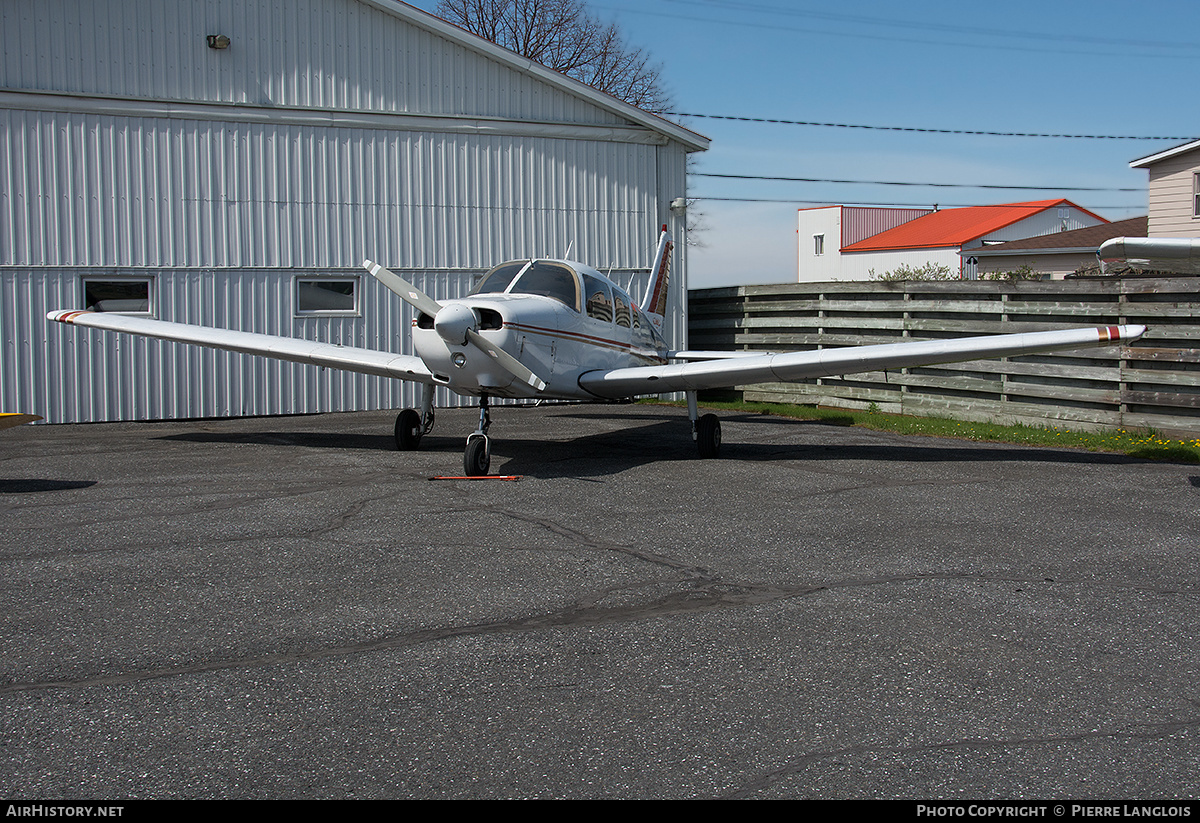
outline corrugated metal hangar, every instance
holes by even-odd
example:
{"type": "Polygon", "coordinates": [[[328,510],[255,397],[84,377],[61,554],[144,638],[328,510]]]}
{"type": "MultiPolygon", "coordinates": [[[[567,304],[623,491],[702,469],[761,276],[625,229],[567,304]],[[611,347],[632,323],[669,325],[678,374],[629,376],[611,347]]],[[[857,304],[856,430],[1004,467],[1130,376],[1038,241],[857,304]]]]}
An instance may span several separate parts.
{"type": "MultiPolygon", "coordinates": [[[[566,255],[601,268],[636,295],[644,288],[660,225],[666,223],[677,240],[667,340],[686,345],[686,224],[671,202],[686,196],[686,154],[707,148],[706,138],[601,93],[402,3],[380,0],[4,0],[0,10],[0,312],[3,340],[0,410],[38,413],[51,422],[180,418],[392,408],[416,405],[411,383],[49,323],[45,312],[69,307],[138,312],[162,319],[410,353],[411,310],[359,268],[367,256],[393,269],[438,300],[464,296],[481,273],[506,258],[566,255]]],[[[459,400],[439,390],[439,406],[459,400]]]]}

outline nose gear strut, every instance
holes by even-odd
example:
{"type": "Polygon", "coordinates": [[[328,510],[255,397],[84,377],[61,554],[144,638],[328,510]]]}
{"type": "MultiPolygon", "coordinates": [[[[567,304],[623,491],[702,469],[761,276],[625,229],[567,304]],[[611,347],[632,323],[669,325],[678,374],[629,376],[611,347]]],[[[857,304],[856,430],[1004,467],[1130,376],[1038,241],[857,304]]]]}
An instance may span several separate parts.
{"type": "Polygon", "coordinates": [[[491,424],[488,399],[487,394],[481,394],[480,399],[480,411],[478,429],[468,436],[464,453],[464,474],[469,477],[486,476],[490,468],[490,441],[487,434],[491,424]]]}

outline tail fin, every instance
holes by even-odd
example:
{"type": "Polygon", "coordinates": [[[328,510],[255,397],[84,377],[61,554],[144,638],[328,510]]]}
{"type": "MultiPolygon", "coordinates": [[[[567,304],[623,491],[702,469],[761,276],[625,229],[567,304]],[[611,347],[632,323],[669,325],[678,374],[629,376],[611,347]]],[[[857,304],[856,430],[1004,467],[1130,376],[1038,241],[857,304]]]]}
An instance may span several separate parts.
{"type": "Polygon", "coordinates": [[[656,328],[661,332],[666,314],[672,248],[674,244],[664,223],[662,228],[651,272],[651,278],[642,307],[656,328]]]}

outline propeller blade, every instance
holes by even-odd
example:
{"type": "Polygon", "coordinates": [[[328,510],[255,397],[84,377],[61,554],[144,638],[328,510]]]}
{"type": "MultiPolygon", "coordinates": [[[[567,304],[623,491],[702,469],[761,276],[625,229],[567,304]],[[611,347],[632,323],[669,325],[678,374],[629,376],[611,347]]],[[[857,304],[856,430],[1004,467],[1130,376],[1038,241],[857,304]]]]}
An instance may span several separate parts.
{"type": "Polygon", "coordinates": [[[474,345],[494,359],[500,365],[519,379],[540,391],[546,387],[546,383],[539,377],[518,360],[506,351],[493,344],[477,332],[473,330],[467,330],[467,337],[474,345]]]}
{"type": "Polygon", "coordinates": [[[407,281],[381,265],[368,260],[363,261],[363,266],[373,276],[407,303],[419,311],[433,318],[441,308],[441,305],[407,281]]]}
{"type": "MultiPolygon", "coordinates": [[[[443,306],[410,283],[381,265],[365,259],[363,266],[373,276],[402,299],[419,311],[436,319],[443,306]]],[[[473,329],[467,328],[466,333],[467,339],[514,376],[540,391],[546,387],[546,383],[512,355],[490,342],[473,329]]]]}

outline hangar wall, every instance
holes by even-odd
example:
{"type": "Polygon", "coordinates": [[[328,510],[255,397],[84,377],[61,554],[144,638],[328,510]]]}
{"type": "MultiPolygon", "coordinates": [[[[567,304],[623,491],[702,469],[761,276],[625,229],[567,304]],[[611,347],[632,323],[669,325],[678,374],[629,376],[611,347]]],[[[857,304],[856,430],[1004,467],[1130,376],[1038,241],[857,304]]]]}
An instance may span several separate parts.
{"type": "MultiPolygon", "coordinates": [[[[46,310],[82,307],[84,279],[150,280],[150,314],[160,319],[374,346],[409,354],[410,309],[368,277],[358,265],[368,256],[398,271],[439,300],[464,295],[480,272],[505,259],[565,254],[603,269],[640,295],[661,223],[669,223],[678,241],[669,336],[686,346],[686,227],[668,206],[686,193],[685,156],[708,142],[405,6],[384,0],[253,0],[196,4],[179,0],[7,0],[0,8],[4,55],[0,65],[0,316],[5,342],[0,407],[37,413],[55,422],[287,413],[409,406],[417,402],[411,384],[48,324],[46,310]],[[305,314],[296,305],[296,279],[317,275],[353,278],[357,310],[332,316],[305,314]],[[229,50],[211,50],[204,39],[215,32],[231,37],[229,50]]],[[[439,389],[440,406],[458,401],[439,389]]]]}

